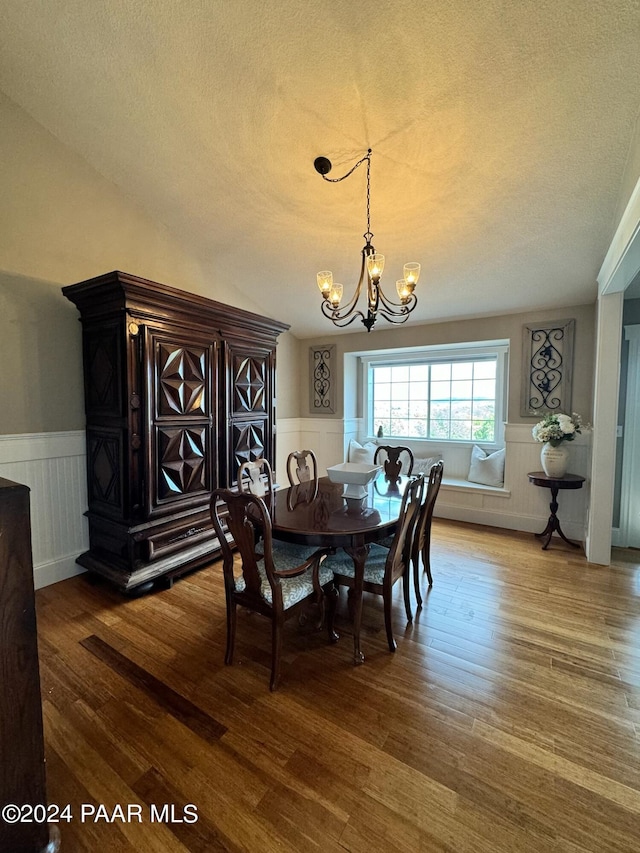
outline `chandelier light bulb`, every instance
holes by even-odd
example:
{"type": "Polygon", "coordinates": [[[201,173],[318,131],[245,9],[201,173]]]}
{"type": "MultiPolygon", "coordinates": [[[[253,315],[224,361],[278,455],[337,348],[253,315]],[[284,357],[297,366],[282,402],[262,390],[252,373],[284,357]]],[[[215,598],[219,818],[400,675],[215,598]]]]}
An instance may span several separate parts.
{"type": "Polygon", "coordinates": [[[410,283],[405,279],[401,279],[396,282],[396,289],[399,297],[402,304],[406,304],[410,297],[415,285],[410,283]]]}
{"type": "Polygon", "coordinates": [[[377,283],[379,281],[384,269],[385,258],[383,254],[375,253],[367,256],[367,268],[371,280],[377,283]]]}
{"type": "Polygon", "coordinates": [[[333,283],[333,276],[331,271],[322,271],[317,273],[317,283],[320,290],[324,297],[326,298],[331,290],[333,283]]]}
{"type": "Polygon", "coordinates": [[[343,285],[338,283],[333,283],[329,294],[328,299],[331,303],[334,309],[338,308],[343,295],[343,285]]]}
{"type": "Polygon", "coordinates": [[[412,262],[404,264],[404,278],[408,284],[413,284],[414,289],[419,277],[421,268],[419,263],[412,262]]]}

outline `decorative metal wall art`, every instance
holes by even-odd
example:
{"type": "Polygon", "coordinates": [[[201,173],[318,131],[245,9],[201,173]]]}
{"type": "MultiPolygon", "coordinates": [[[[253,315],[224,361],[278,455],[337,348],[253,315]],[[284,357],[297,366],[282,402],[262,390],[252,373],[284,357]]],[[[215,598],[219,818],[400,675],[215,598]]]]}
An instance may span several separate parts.
{"type": "Polygon", "coordinates": [[[523,365],[521,411],[521,417],[537,417],[541,414],[550,413],[571,413],[573,355],[575,320],[571,319],[547,323],[525,325],[523,329],[523,365]]]}
{"type": "Polygon", "coordinates": [[[310,413],[316,415],[334,415],[336,411],[336,349],[335,345],[310,346],[310,413]]]}

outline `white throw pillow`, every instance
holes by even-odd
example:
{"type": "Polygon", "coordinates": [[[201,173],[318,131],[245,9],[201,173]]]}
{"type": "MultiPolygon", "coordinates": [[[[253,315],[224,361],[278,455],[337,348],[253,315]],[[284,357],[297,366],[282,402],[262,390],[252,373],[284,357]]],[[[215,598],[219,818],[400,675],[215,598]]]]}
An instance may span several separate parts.
{"type": "Polygon", "coordinates": [[[474,445],[471,454],[471,459],[468,477],[469,481],[485,485],[498,487],[503,486],[504,479],[505,452],[504,448],[487,455],[484,450],[479,447],[474,445]]]}
{"type": "Polygon", "coordinates": [[[423,474],[428,475],[432,466],[436,464],[442,460],[442,455],[432,456],[433,457],[422,458],[418,457],[414,458],[414,462],[412,474],[423,474]]]}
{"type": "Polygon", "coordinates": [[[374,442],[369,442],[363,445],[352,439],[349,444],[348,455],[348,461],[353,462],[369,464],[373,464],[374,456],[377,446],[374,442]]]}

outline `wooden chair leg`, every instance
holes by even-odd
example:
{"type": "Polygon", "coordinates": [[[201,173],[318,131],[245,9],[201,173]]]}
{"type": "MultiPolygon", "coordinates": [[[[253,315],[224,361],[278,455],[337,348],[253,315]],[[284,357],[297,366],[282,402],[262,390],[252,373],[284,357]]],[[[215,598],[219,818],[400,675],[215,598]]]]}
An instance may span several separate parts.
{"type": "Polygon", "coordinates": [[[425,539],[425,543],[422,556],[423,558],[424,569],[427,574],[429,587],[432,587],[433,583],[430,564],[430,529],[426,535],[425,539]]]}
{"type": "Polygon", "coordinates": [[[339,592],[337,587],[332,584],[326,591],[327,605],[326,611],[327,617],[327,626],[329,642],[334,644],[340,637],[334,629],[334,620],[336,608],[339,597],[339,592]]]}
{"type": "Polygon", "coordinates": [[[419,554],[415,554],[412,559],[413,575],[414,587],[417,605],[418,609],[422,607],[423,602],[420,589],[420,576],[419,565],[420,559],[419,554]]]}
{"type": "Polygon", "coordinates": [[[410,565],[407,563],[402,579],[403,593],[407,622],[412,624],[413,618],[410,597],[410,582],[409,578],[410,572],[410,565]]]}
{"type": "Polygon", "coordinates": [[[228,595],[227,600],[227,641],[225,657],[225,664],[230,666],[233,662],[234,648],[235,644],[236,624],[236,603],[228,595]]]}
{"type": "Polygon", "coordinates": [[[385,625],[389,649],[392,653],[396,651],[396,643],[393,635],[392,624],[392,589],[384,592],[383,598],[385,625]]]}
{"type": "Polygon", "coordinates": [[[272,666],[271,673],[270,690],[273,691],[277,688],[280,676],[280,663],[282,644],[282,637],[283,631],[282,620],[278,618],[272,618],[272,666]]]}

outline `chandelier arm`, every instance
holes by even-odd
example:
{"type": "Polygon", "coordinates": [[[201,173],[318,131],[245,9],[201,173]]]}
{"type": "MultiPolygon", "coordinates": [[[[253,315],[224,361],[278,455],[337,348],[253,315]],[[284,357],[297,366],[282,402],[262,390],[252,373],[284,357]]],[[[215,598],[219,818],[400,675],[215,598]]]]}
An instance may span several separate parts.
{"type": "Polygon", "coordinates": [[[378,314],[389,322],[393,324],[401,324],[406,322],[410,314],[410,310],[400,313],[395,312],[391,313],[383,309],[379,309],[378,314]]]}
{"type": "Polygon", "coordinates": [[[417,298],[414,292],[409,296],[407,302],[403,303],[394,301],[385,296],[380,286],[378,289],[379,301],[384,307],[384,308],[392,313],[405,313],[405,309],[409,312],[415,308],[417,304],[417,298]],[[395,311],[396,308],[401,309],[400,312],[395,311]]]}
{"type": "MultiPolygon", "coordinates": [[[[360,274],[354,293],[349,302],[345,305],[334,308],[330,300],[325,297],[322,304],[324,314],[332,319],[335,315],[340,319],[343,319],[349,316],[355,309],[361,293],[365,274],[365,268],[366,262],[365,255],[363,250],[360,274]],[[331,313],[331,315],[324,310],[325,304],[331,313]]],[[[363,316],[363,312],[358,312],[363,316]]]]}
{"type": "Polygon", "coordinates": [[[349,314],[342,316],[340,311],[332,308],[331,303],[324,299],[321,308],[323,315],[332,321],[337,326],[341,328],[348,326],[355,320],[359,318],[364,322],[365,317],[361,310],[352,310],[349,314]]]}

